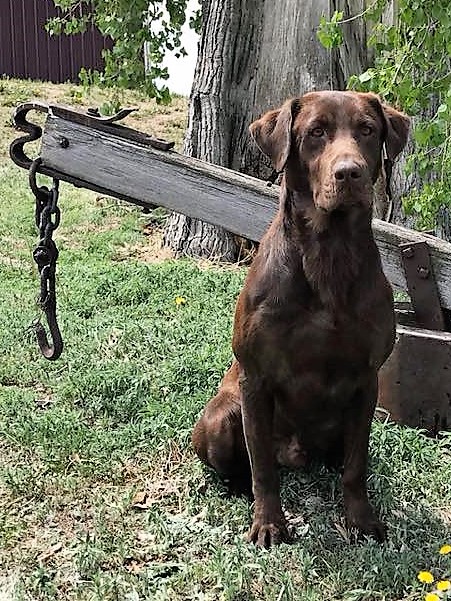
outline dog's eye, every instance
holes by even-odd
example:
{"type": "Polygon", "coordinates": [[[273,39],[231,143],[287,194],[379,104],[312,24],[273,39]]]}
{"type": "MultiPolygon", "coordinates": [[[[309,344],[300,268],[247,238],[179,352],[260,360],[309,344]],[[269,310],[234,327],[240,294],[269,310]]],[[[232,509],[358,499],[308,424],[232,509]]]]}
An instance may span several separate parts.
{"type": "Polygon", "coordinates": [[[323,137],[321,136],[325,135],[325,129],[321,127],[316,127],[312,129],[309,132],[311,136],[316,137],[323,137]]]}
{"type": "Polygon", "coordinates": [[[360,126],[360,130],[362,134],[362,135],[367,136],[371,135],[373,131],[372,127],[364,124],[360,126]]]}

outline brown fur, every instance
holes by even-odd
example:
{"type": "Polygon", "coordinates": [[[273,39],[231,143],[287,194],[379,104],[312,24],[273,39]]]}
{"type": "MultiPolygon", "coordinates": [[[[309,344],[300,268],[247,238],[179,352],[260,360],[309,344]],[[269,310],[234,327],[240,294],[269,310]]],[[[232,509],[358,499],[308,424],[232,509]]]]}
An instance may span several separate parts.
{"type": "Polygon", "coordinates": [[[295,468],[304,466],[313,455],[343,466],[343,492],[347,524],[383,541],[386,531],[368,500],[366,482],[369,431],[377,396],[377,372],[390,353],[395,339],[392,291],[382,271],[380,257],[371,231],[372,187],[380,172],[383,143],[392,160],[406,144],[410,120],[395,109],[382,105],[376,95],[350,92],[315,92],[286,102],[281,109],[269,112],[250,126],[251,133],[262,150],[269,156],[277,170],[285,169],[278,214],[263,238],[237,303],[233,339],[235,359],[215,397],[208,403],[193,432],[193,444],[200,458],[232,483],[233,488],[245,487],[251,473],[255,503],[254,518],[248,539],[263,547],[288,539],[284,515],[281,508],[277,464],[295,468]]]}

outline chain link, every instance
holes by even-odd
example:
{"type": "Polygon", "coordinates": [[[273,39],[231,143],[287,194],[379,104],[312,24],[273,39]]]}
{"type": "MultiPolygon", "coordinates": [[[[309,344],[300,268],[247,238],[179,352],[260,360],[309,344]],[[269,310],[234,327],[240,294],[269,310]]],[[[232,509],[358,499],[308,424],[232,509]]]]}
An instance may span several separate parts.
{"type": "Polygon", "coordinates": [[[40,240],[33,253],[33,257],[38,266],[40,277],[40,294],[37,302],[41,309],[45,313],[52,338],[54,344],[49,344],[45,330],[40,321],[36,322],[34,326],[41,351],[46,358],[53,360],[58,358],[62,351],[63,344],[56,318],[56,295],[55,284],[56,264],[58,256],[58,250],[52,238],[53,233],[60,224],[60,210],[57,204],[59,195],[59,181],[54,178],[51,190],[44,186],[38,187],[36,181],[36,174],[42,159],[38,158],[32,164],[30,168],[30,186],[36,198],[35,215],[35,221],[39,231],[40,240]]]}

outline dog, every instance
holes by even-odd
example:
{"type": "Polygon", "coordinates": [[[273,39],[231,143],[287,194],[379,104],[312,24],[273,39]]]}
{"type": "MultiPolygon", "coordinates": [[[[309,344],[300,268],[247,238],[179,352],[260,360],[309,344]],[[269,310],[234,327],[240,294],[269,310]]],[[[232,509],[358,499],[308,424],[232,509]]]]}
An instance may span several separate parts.
{"type": "Polygon", "coordinates": [[[373,187],[381,170],[384,153],[392,161],[407,143],[410,118],[380,101],[376,94],[345,91],[322,91],[289,100],[279,109],[270,111],[249,126],[251,135],[279,173],[283,171],[278,212],[259,246],[237,302],[232,343],[235,358],[216,396],[210,400],[193,430],[192,441],[196,453],[237,491],[253,486],[254,516],[248,539],[264,548],[290,539],[281,505],[278,466],[305,467],[312,457],[342,466],[343,503],[348,526],[382,541],[386,538],[386,530],[369,501],[366,485],[369,435],[378,393],[378,371],[391,352],[394,343],[395,326],[392,290],[382,270],[380,256],[371,231],[373,187]]]}

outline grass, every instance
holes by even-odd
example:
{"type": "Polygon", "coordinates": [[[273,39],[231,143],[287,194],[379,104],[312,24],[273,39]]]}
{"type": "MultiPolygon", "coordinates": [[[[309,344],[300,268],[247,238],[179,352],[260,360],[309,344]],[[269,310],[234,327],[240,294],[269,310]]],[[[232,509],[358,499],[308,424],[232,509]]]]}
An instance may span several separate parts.
{"type": "MultiPolygon", "coordinates": [[[[344,526],[339,476],[318,466],[312,473],[283,473],[283,503],[297,543],[262,552],[244,542],[252,511],[246,499],[228,497],[223,486],[194,456],[189,443],[191,427],[208,398],[213,394],[231,358],[230,339],[234,302],[246,272],[242,269],[168,258],[157,250],[158,237],[149,216],[130,206],[64,185],[61,191],[62,223],[55,236],[60,250],[57,285],[59,318],[66,346],[62,358],[53,364],[41,358],[27,328],[36,314],[37,279],[30,254],[36,240],[33,218],[33,199],[27,187],[26,174],[11,164],[4,154],[14,133],[7,124],[10,106],[34,96],[54,101],[93,104],[77,87],[1,80],[0,123],[4,123],[0,161],[0,334],[0,600],[128,601],[143,600],[386,601],[423,599],[422,586],[416,579],[417,571],[430,568],[438,578],[451,570],[450,556],[439,558],[438,548],[451,540],[451,436],[432,441],[413,429],[375,422],[371,439],[370,492],[389,527],[389,541],[381,547],[369,539],[354,545],[344,526]],[[186,305],[174,303],[179,294],[187,299],[186,305]]],[[[132,124],[171,139],[171,131],[182,131],[186,101],[177,99],[174,107],[161,108],[130,96],[128,101],[141,103],[143,115],[132,124]]],[[[107,101],[99,92],[92,93],[97,104],[107,101]]]]}

